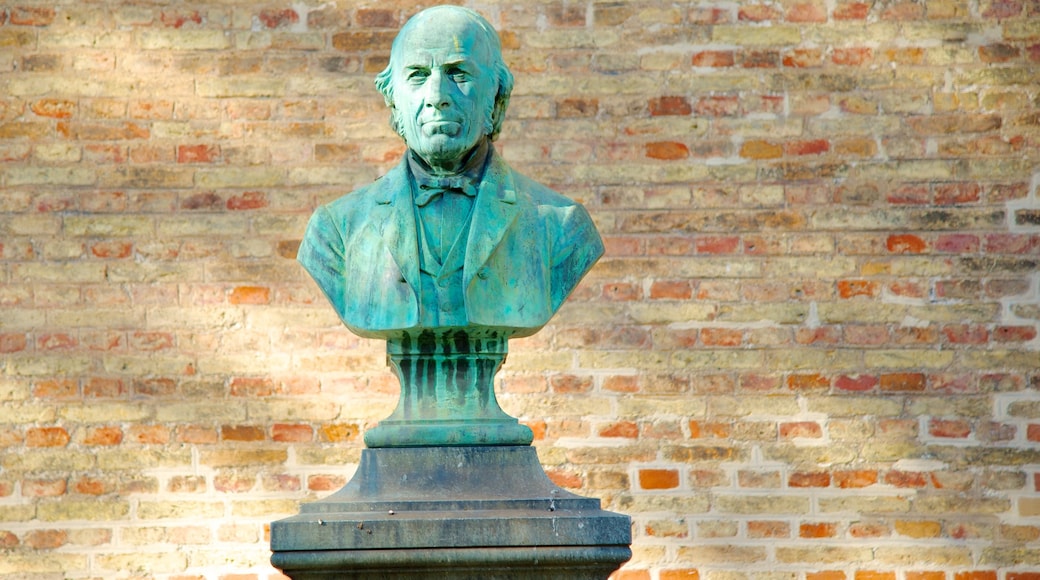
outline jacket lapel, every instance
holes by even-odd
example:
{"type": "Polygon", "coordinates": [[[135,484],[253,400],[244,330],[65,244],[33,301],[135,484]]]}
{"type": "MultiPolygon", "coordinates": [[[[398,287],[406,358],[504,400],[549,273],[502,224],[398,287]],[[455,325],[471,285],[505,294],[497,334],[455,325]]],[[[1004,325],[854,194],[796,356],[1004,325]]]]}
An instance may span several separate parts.
{"type": "Polygon", "coordinates": [[[517,217],[516,194],[511,171],[497,153],[492,151],[492,157],[482,181],[476,197],[471,221],[464,267],[464,280],[467,287],[489,258],[517,217]]]}
{"type": "Polygon", "coordinates": [[[381,235],[402,274],[417,295],[420,286],[417,232],[414,209],[412,199],[413,195],[406,165],[408,161],[404,160],[383,177],[380,182],[373,221],[378,227],[381,235]]]}

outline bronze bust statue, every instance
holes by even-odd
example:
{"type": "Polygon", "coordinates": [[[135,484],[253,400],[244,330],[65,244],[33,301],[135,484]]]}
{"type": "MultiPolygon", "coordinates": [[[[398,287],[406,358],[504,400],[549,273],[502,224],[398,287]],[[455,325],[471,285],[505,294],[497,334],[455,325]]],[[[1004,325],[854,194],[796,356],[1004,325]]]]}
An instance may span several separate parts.
{"type": "Polygon", "coordinates": [[[497,408],[490,382],[504,358],[508,338],[532,334],[544,326],[603,252],[603,243],[584,207],[511,169],[492,146],[501,128],[514,80],[503,60],[498,35],[485,19],[470,9],[440,5],[411,17],[393,42],[389,65],[375,80],[390,109],[392,126],[409,148],[399,165],[375,182],[315,210],[297,256],[350,330],[363,337],[387,339],[390,358],[402,381],[402,398],[396,414],[365,435],[368,445],[530,443],[530,432],[497,408]],[[510,419],[513,427],[477,427],[504,420],[510,419]],[[416,436],[421,424],[437,425],[416,436]]]}

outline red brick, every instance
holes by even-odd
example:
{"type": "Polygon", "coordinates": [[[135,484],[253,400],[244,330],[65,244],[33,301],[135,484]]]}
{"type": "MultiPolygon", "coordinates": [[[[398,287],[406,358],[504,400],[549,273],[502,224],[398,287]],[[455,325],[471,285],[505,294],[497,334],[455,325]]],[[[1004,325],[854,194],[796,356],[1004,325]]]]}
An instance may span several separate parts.
{"type": "Polygon", "coordinates": [[[945,580],[946,577],[944,572],[938,571],[906,571],[905,576],[906,580],[945,580]]]}
{"type": "Polygon", "coordinates": [[[695,439],[702,438],[728,438],[730,435],[730,424],[721,422],[709,422],[692,420],[688,422],[690,433],[690,437],[695,439]]]}
{"type": "Polygon", "coordinates": [[[876,484],[878,480],[878,472],[875,470],[851,470],[847,471],[838,471],[833,473],[833,479],[835,486],[844,489],[853,489],[866,487],[876,484]]]}
{"type": "Polygon", "coordinates": [[[801,421],[799,422],[784,422],[780,423],[779,428],[780,435],[782,439],[804,438],[822,438],[822,429],[819,423],[808,421],[801,421]]]}
{"type": "Polygon", "coordinates": [[[663,569],[658,572],[659,576],[658,575],[659,580],[700,580],[699,571],[696,569],[663,569]]]}
{"type": "Polygon", "coordinates": [[[926,242],[919,237],[913,234],[900,234],[898,235],[889,235],[886,241],[886,246],[889,252],[902,254],[909,253],[922,253],[926,251],[927,247],[926,242]]]}
{"type": "Polygon", "coordinates": [[[194,10],[190,11],[171,11],[163,10],[160,15],[160,20],[163,25],[170,28],[181,29],[185,24],[192,23],[198,25],[202,24],[203,19],[200,13],[194,10]]]}
{"type": "Polygon", "coordinates": [[[268,29],[283,28],[299,22],[299,16],[297,12],[291,8],[279,9],[267,9],[263,10],[258,14],[258,18],[263,25],[268,29]]]}
{"type": "Polygon", "coordinates": [[[692,58],[692,62],[693,66],[698,67],[722,68],[735,66],[735,55],[734,51],[715,50],[717,51],[703,51],[695,53],[692,58]]]}
{"type": "Polygon", "coordinates": [[[817,67],[822,64],[823,54],[821,50],[817,48],[800,48],[787,51],[783,54],[781,62],[784,67],[801,68],[817,67]]]}
{"type": "Polygon", "coordinates": [[[736,347],[741,345],[743,340],[743,331],[739,329],[717,328],[705,328],[700,331],[700,336],[702,343],[706,346],[729,347],[736,347]]]}
{"type": "Polygon", "coordinates": [[[886,473],[884,478],[884,482],[895,487],[908,488],[922,488],[927,486],[928,478],[926,474],[921,472],[910,472],[893,470],[886,473]]]}
{"type": "Polygon", "coordinates": [[[832,16],[836,21],[851,20],[864,20],[868,17],[870,10],[870,4],[863,2],[847,2],[838,4],[833,11],[832,16]]]}
{"type": "Polygon", "coordinates": [[[590,392],[593,388],[593,377],[564,374],[550,377],[549,384],[552,391],[558,393],[585,393],[590,392]]]}
{"type": "Polygon", "coordinates": [[[611,376],[604,379],[603,389],[610,392],[618,392],[631,393],[639,391],[639,381],[637,376],[611,376]]]}
{"type": "Polygon", "coordinates": [[[49,7],[17,6],[10,9],[8,15],[10,24],[14,25],[31,26],[48,26],[54,21],[56,14],[54,9],[49,7]]]}
{"type": "Polygon", "coordinates": [[[52,98],[47,98],[32,102],[30,109],[37,115],[50,118],[65,119],[72,117],[75,113],[77,109],[76,103],[72,100],[52,98]]]}
{"type": "Polygon", "coordinates": [[[978,252],[980,245],[980,241],[977,235],[971,234],[944,234],[937,237],[934,246],[936,251],[946,253],[973,253],[978,252]]]}
{"type": "Polygon", "coordinates": [[[170,438],[169,428],[164,425],[131,425],[128,429],[126,438],[130,441],[142,444],[146,444],[163,445],[169,442],[170,438]]]}
{"type": "Polygon", "coordinates": [[[672,469],[640,469],[638,476],[640,488],[646,490],[652,490],[673,489],[679,487],[679,471],[672,469]]]}
{"type": "Polygon", "coordinates": [[[990,0],[986,5],[986,9],[982,15],[985,18],[998,19],[1004,19],[1013,18],[1021,15],[1023,8],[1021,0],[990,0]]]}
{"type": "Polygon", "coordinates": [[[394,28],[398,26],[400,22],[396,10],[388,9],[371,9],[359,8],[355,14],[356,21],[359,26],[370,28],[394,28]]]}
{"type": "Polygon", "coordinates": [[[880,286],[877,282],[865,280],[839,280],[837,283],[840,298],[848,299],[859,296],[876,297],[879,292],[880,286]]]}
{"type": "Polygon", "coordinates": [[[70,439],[69,435],[65,428],[61,427],[36,427],[27,429],[25,439],[25,445],[28,447],[64,447],[69,443],[70,439]]]}
{"type": "Polygon", "coordinates": [[[121,259],[129,257],[132,253],[134,245],[130,242],[109,240],[93,244],[90,249],[92,254],[96,257],[104,259],[121,259]]]}
{"type": "Polygon", "coordinates": [[[836,525],[832,523],[804,523],[799,526],[799,537],[813,539],[834,537],[836,534],[836,525]]]}
{"type": "Polygon", "coordinates": [[[655,142],[647,143],[645,147],[645,153],[647,158],[662,160],[677,160],[689,158],[689,149],[685,144],[672,141],[664,141],[662,142],[655,142]]]}
{"type": "Polygon", "coordinates": [[[734,96],[710,96],[699,99],[696,104],[695,110],[698,116],[717,117],[732,117],[740,115],[740,107],[738,97],[734,96]]]}
{"type": "Polygon", "coordinates": [[[41,380],[36,382],[33,387],[33,395],[40,398],[61,399],[66,399],[73,398],[78,396],[78,383],[70,379],[59,379],[55,380],[41,380]]]}
{"type": "Polygon", "coordinates": [[[834,387],[843,391],[862,392],[869,391],[877,387],[879,382],[877,377],[872,375],[841,375],[835,379],[834,387]]]}
{"type": "Polygon", "coordinates": [[[66,479],[26,479],[21,481],[21,492],[23,497],[57,497],[65,494],[67,486],[66,479]]]}
{"type": "Polygon", "coordinates": [[[584,480],[580,475],[566,471],[549,469],[551,470],[546,470],[546,474],[553,483],[558,486],[570,489],[580,489],[584,484],[584,480]]]}
{"type": "Polygon", "coordinates": [[[247,304],[269,304],[270,300],[271,292],[270,288],[253,286],[240,286],[234,288],[231,292],[228,299],[230,304],[238,305],[247,304]]]}
{"type": "Polygon", "coordinates": [[[978,183],[957,183],[941,185],[935,188],[935,203],[945,205],[961,204],[978,202],[981,197],[982,190],[978,183]]]}
{"type": "Polygon", "coordinates": [[[740,150],[740,156],[749,159],[776,159],[782,157],[783,153],[783,146],[778,144],[763,140],[752,139],[743,143],[740,150]]]}
{"type": "Polygon", "coordinates": [[[740,237],[736,236],[703,236],[695,238],[695,249],[698,254],[730,254],[739,252],[740,248],[740,237]]]}
{"type": "Polygon", "coordinates": [[[193,425],[186,425],[177,428],[177,441],[190,444],[215,444],[218,440],[218,433],[215,428],[193,425]]]}
{"type": "Polygon", "coordinates": [[[751,50],[740,54],[740,63],[743,68],[775,68],[779,66],[781,61],[779,52],[771,50],[751,50]]]}
{"type": "Polygon", "coordinates": [[[805,577],[806,580],[845,580],[846,577],[844,572],[838,571],[822,571],[818,572],[806,572],[805,577]]]}
{"type": "Polygon", "coordinates": [[[256,484],[256,475],[235,473],[222,473],[217,475],[213,479],[213,487],[217,492],[228,493],[244,493],[253,489],[256,484]]]}
{"type": "Polygon", "coordinates": [[[970,435],[972,430],[971,423],[965,420],[946,420],[933,418],[929,422],[929,434],[935,437],[944,438],[966,438],[970,435]]]}
{"type": "Polygon", "coordinates": [[[51,530],[31,530],[25,534],[23,541],[26,546],[35,550],[50,550],[58,548],[66,544],[68,540],[67,532],[63,530],[51,530]]]}
{"type": "Polygon", "coordinates": [[[227,210],[250,210],[266,208],[268,204],[267,194],[257,191],[248,191],[237,195],[233,195],[229,197],[226,203],[227,210]]]}
{"type": "Polygon", "coordinates": [[[883,392],[917,392],[925,390],[925,376],[921,373],[891,373],[889,374],[882,374],[880,378],[880,387],[883,392]]]}
{"type": "Polygon", "coordinates": [[[595,117],[599,111],[599,100],[594,98],[570,98],[561,100],[556,103],[556,116],[559,118],[572,118],[595,117]]]}
{"type": "Polygon", "coordinates": [[[854,47],[852,48],[835,48],[831,56],[831,61],[835,64],[849,66],[860,66],[868,63],[873,60],[873,50],[866,47],[854,47]]]}
{"type": "Polygon", "coordinates": [[[789,538],[791,531],[789,522],[767,520],[763,521],[755,520],[747,521],[747,533],[750,538],[760,539],[765,538],[789,538]]]}
{"type": "Polygon", "coordinates": [[[332,424],[325,424],[320,427],[318,432],[321,441],[332,442],[344,442],[356,440],[360,431],[356,424],[348,423],[334,423],[332,424]]]}
{"type": "Polygon", "coordinates": [[[266,439],[266,435],[263,428],[255,426],[241,425],[234,426],[232,425],[223,425],[220,431],[222,440],[227,441],[240,441],[245,442],[258,441],[262,441],[266,439]]]}
{"type": "Polygon", "coordinates": [[[792,472],[788,479],[788,486],[795,488],[820,488],[829,487],[831,480],[830,474],[826,472],[792,472]]]}
{"type": "Polygon", "coordinates": [[[84,397],[97,398],[112,398],[121,397],[127,393],[127,389],[125,383],[120,379],[113,378],[91,377],[84,382],[83,393],[84,397]]]}
{"type": "Polygon", "coordinates": [[[974,571],[958,572],[954,574],[954,580],[997,580],[997,572],[993,570],[976,570],[974,571]]]}
{"type": "Polygon", "coordinates": [[[793,156],[818,155],[830,151],[830,143],[825,139],[810,140],[789,142],[784,145],[785,153],[793,156]]]}
{"type": "MultiPolygon", "coordinates": [[[[650,289],[650,299],[686,300],[692,298],[692,287],[689,281],[677,281],[659,280],[653,282],[650,289]]],[[[3,337],[0,337],[1,342],[3,337]]]]}
{"type": "Polygon", "coordinates": [[[624,302],[638,300],[642,297],[642,289],[640,285],[629,283],[610,283],[603,286],[603,297],[608,300],[624,302]]]}
{"type": "Polygon", "coordinates": [[[109,487],[100,479],[88,477],[82,477],[75,482],[72,487],[75,492],[79,494],[96,496],[103,495],[109,492],[109,487]]]}
{"type": "Polygon", "coordinates": [[[37,350],[48,351],[70,350],[78,346],[78,339],[73,335],[65,333],[45,333],[37,336],[36,344],[37,350]]]}
{"type": "Polygon", "coordinates": [[[896,580],[896,573],[889,571],[879,571],[859,570],[854,573],[854,580],[896,580]]]}
{"type": "Polygon", "coordinates": [[[993,329],[992,339],[996,342],[1002,343],[1025,342],[1033,340],[1037,335],[1037,328],[1034,326],[999,326],[993,329]]]}
{"type": "Polygon", "coordinates": [[[649,100],[649,109],[651,116],[683,116],[690,115],[692,111],[689,101],[685,97],[677,96],[665,96],[654,98],[649,100]]]}
{"type": "Polygon", "coordinates": [[[820,4],[810,2],[793,4],[788,7],[786,12],[785,19],[789,22],[802,22],[823,23],[827,21],[827,17],[826,8],[820,4]]]}
{"type": "Polygon", "coordinates": [[[337,490],[344,486],[347,480],[344,477],[336,475],[310,475],[307,480],[308,489],[312,491],[332,491],[337,490]]]}
{"type": "Polygon", "coordinates": [[[818,374],[799,374],[797,375],[791,375],[787,378],[786,383],[787,388],[798,391],[813,390],[820,390],[830,388],[830,380],[825,376],[818,374]]]}
{"type": "Polygon", "coordinates": [[[195,145],[181,145],[177,147],[177,163],[185,164],[192,163],[212,163],[216,161],[220,158],[220,146],[201,144],[195,145]]]}
{"type": "Polygon", "coordinates": [[[100,426],[98,427],[91,427],[86,430],[86,434],[84,438],[84,444],[96,446],[110,446],[119,445],[123,439],[123,433],[120,427],[114,426],[100,426]]]}
{"type": "Polygon", "coordinates": [[[279,442],[310,442],[313,438],[313,430],[309,425],[297,424],[281,424],[275,423],[272,428],[272,440],[279,442]]]}
{"type": "Polygon", "coordinates": [[[975,345],[988,343],[989,337],[989,332],[985,327],[978,325],[949,325],[942,328],[942,333],[949,342],[953,344],[971,344],[975,345]]]}
{"type": "Polygon", "coordinates": [[[635,422],[627,421],[621,421],[605,426],[600,429],[598,433],[600,437],[629,438],[638,438],[640,431],[639,427],[635,422]]]}

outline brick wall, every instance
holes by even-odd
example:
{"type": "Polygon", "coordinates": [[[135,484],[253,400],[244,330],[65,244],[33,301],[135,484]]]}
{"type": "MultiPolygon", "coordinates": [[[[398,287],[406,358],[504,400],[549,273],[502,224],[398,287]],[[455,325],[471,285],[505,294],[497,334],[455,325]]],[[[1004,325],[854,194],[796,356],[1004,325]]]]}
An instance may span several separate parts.
{"type": "MultiPolygon", "coordinates": [[[[1033,0],[704,2],[470,2],[499,26],[518,83],[499,149],[520,170],[587,204],[607,241],[608,253],[549,328],[514,345],[499,386],[503,406],[535,429],[540,457],[556,482],[634,517],[635,555],[618,580],[1040,580],[1040,6],[1033,0]]],[[[403,152],[371,81],[413,2],[77,1],[6,3],[0,11],[0,578],[271,578],[265,524],[337,489],[350,477],[362,447],[359,434],[391,411],[398,386],[384,366],[383,346],[348,334],[292,258],[311,209],[383,173],[403,152]]]]}

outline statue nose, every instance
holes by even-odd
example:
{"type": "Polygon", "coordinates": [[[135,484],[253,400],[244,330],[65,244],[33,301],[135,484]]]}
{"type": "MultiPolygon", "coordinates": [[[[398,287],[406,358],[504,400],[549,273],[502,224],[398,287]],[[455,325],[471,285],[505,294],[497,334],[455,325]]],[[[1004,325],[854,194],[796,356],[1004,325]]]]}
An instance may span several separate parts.
{"type": "Polygon", "coordinates": [[[426,85],[426,92],[424,100],[424,106],[439,109],[443,109],[451,104],[448,88],[446,85],[447,81],[446,77],[438,72],[434,72],[428,79],[426,85]]]}

